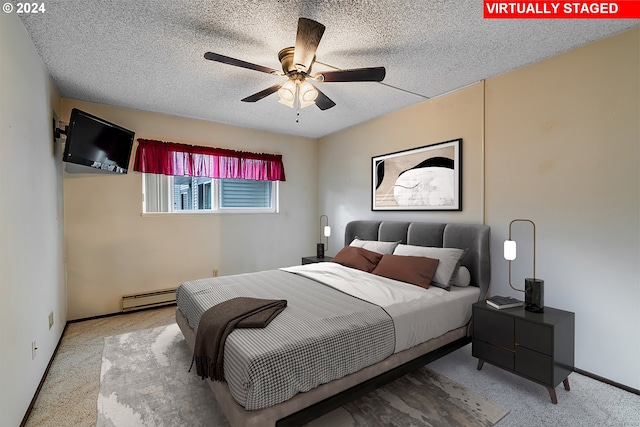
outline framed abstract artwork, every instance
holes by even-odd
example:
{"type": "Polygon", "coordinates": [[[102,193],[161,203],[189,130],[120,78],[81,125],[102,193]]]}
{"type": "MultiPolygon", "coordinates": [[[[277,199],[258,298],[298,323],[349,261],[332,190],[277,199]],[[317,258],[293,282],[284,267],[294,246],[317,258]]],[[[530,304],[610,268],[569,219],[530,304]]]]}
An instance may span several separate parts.
{"type": "Polygon", "coordinates": [[[372,211],[408,211],[412,210],[425,211],[462,211],[462,138],[443,142],[393,153],[372,157],[372,211]]]}

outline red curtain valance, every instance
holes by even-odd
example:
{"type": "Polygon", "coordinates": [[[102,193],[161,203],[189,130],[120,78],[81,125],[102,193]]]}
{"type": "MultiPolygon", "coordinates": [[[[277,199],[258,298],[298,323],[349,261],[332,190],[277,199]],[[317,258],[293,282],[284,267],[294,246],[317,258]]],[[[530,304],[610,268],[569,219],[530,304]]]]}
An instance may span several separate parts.
{"type": "Polygon", "coordinates": [[[179,176],[186,176],[274,181],[285,181],[285,173],[282,161],[282,155],[255,153],[201,146],[194,146],[186,144],[142,139],[138,139],[139,144],[135,156],[134,170],[140,172],[179,176]]]}

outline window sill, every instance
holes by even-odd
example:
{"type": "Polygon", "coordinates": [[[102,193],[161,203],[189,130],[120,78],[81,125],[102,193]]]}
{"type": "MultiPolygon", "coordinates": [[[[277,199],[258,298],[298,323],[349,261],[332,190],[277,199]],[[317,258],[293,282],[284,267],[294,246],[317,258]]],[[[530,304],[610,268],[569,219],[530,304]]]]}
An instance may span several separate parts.
{"type": "Polygon", "coordinates": [[[149,217],[172,216],[182,216],[205,215],[214,215],[237,214],[247,214],[251,215],[256,214],[277,214],[280,212],[269,210],[262,210],[258,209],[254,210],[247,210],[225,209],[226,210],[208,211],[192,211],[170,212],[144,212],[139,215],[142,217],[149,217]]]}

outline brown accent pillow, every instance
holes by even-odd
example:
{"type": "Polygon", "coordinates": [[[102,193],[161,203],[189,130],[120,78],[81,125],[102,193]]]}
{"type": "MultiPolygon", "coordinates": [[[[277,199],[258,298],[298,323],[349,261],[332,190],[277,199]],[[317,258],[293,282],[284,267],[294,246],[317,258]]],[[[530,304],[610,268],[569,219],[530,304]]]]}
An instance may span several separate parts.
{"type": "Polygon", "coordinates": [[[372,273],[374,274],[415,285],[427,289],[430,285],[439,263],[439,259],[424,257],[392,255],[384,254],[372,273]]]}
{"type": "Polygon", "coordinates": [[[376,266],[382,257],[382,254],[367,250],[363,248],[351,246],[346,246],[336,254],[332,261],[348,267],[358,269],[367,272],[371,272],[376,266]]]}

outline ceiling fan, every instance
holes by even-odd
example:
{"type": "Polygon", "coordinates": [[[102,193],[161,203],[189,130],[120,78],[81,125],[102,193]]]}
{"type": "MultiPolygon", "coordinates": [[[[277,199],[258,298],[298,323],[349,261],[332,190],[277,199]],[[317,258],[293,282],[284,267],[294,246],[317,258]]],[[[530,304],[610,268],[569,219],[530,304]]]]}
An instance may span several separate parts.
{"type": "Polygon", "coordinates": [[[241,100],[245,102],[256,102],[276,92],[280,98],[280,102],[291,107],[303,108],[314,103],[322,110],[326,110],[336,105],[334,102],[307,80],[318,82],[360,82],[365,81],[380,82],[384,79],[386,71],[384,67],[378,67],[325,71],[312,75],[311,70],[316,60],[315,54],[325,29],[325,25],[306,18],[299,18],[295,46],[282,49],[277,55],[282,65],[282,71],[207,51],[204,55],[206,59],[227,64],[270,74],[289,77],[286,82],[274,85],[241,100]]]}

